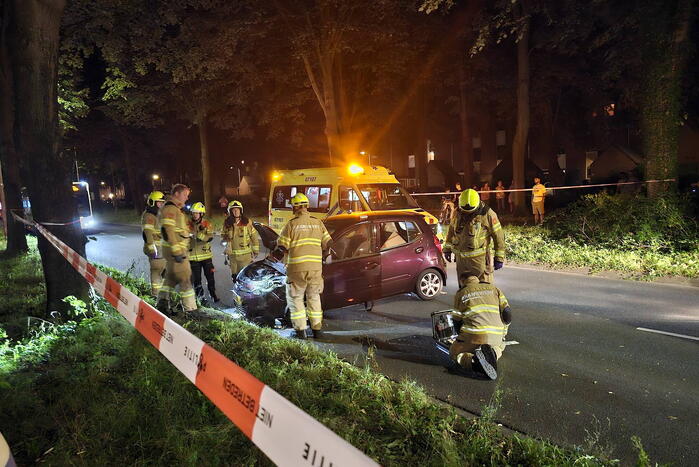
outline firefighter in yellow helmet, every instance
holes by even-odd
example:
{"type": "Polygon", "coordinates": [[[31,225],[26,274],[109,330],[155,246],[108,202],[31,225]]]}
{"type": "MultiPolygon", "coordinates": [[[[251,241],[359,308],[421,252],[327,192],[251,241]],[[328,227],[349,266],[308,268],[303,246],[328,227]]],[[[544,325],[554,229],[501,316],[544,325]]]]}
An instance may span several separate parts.
{"type": "Polygon", "coordinates": [[[160,291],[156,307],[165,314],[171,314],[171,295],[175,293],[176,287],[179,286],[182,305],[185,312],[197,310],[194,290],[191,281],[191,268],[187,254],[188,253],[190,237],[186,214],[182,211],[190,193],[190,188],[182,184],[175,184],[159,214],[159,220],[161,227],[163,252],[166,262],[165,282],[160,291]]]}
{"type": "Polygon", "coordinates": [[[234,282],[238,273],[246,266],[252,262],[259,252],[259,242],[257,232],[250,219],[243,215],[243,204],[239,201],[235,200],[228,203],[228,216],[224,223],[222,234],[222,241],[226,247],[224,253],[226,256],[230,266],[232,278],[234,282]]]}
{"type": "Polygon", "coordinates": [[[490,283],[481,281],[474,275],[463,274],[459,277],[460,289],[455,296],[453,318],[455,326],[459,331],[458,336],[449,349],[450,357],[462,368],[472,370],[492,380],[497,379],[497,361],[501,356],[505,347],[504,341],[512,316],[508,301],[503,293],[490,283]]]}
{"type": "Polygon", "coordinates": [[[165,197],[163,193],[159,191],[153,191],[148,197],[145,210],[142,214],[141,222],[142,226],[142,234],[144,242],[143,252],[148,257],[150,265],[150,273],[151,291],[152,295],[157,297],[163,283],[163,277],[165,269],[166,261],[163,256],[160,226],[158,220],[158,212],[165,202],[165,197]]]}
{"type": "Polygon", "coordinates": [[[504,233],[496,213],[484,203],[480,199],[478,192],[472,189],[467,189],[462,192],[459,197],[457,212],[449,226],[443,249],[446,260],[450,262],[455,258],[458,278],[463,274],[473,275],[484,281],[492,283],[492,273],[503,266],[505,258],[505,244],[504,233]],[[494,248],[494,256],[491,248],[491,242],[494,248]]]}
{"type": "Polygon", "coordinates": [[[314,338],[321,338],[322,319],[323,315],[320,296],[324,286],[322,271],[323,252],[330,247],[331,238],[323,222],[310,215],[308,211],[309,200],[304,194],[298,193],[291,200],[294,216],[284,227],[277,241],[277,247],[272,254],[275,259],[280,260],[286,255],[286,297],[290,312],[290,317],[298,339],[306,339],[307,318],[309,318],[314,338]]]}
{"type": "Polygon", "coordinates": [[[213,254],[211,245],[214,237],[214,229],[212,224],[204,218],[206,211],[204,204],[200,202],[195,202],[191,208],[191,218],[188,224],[190,235],[189,256],[192,273],[192,280],[196,296],[200,304],[208,307],[208,302],[205,297],[204,290],[202,284],[202,270],[206,278],[208,291],[213,302],[218,302],[219,298],[216,295],[213,259],[213,254]]]}

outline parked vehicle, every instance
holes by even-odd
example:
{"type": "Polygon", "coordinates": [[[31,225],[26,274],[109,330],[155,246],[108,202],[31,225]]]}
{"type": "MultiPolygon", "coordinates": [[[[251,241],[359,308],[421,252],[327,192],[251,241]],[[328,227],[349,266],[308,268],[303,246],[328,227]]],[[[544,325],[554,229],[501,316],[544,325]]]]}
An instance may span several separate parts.
{"type": "MultiPolygon", "coordinates": [[[[441,252],[441,244],[421,214],[408,211],[376,211],[357,214],[347,214],[330,217],[324,221],[333,239],[332,248],[323,263],[324,291],[321,297],[324,309],[332,309],[363,303],[370,310],[374,300],[405,293],[413,293],[423,300],[431,300],[440,293],[446,282],[446,265],[441,252]]],[[[288,323],[285,287],[286,279],[284,265],[265,259],[250,264],[238,274],[233,291],[249,318],[261,324],[273,325],[276,320],[288,323]]],[[[255,223],[266,247],[272,249],[276,240],[271,228],[255,223]]]]}

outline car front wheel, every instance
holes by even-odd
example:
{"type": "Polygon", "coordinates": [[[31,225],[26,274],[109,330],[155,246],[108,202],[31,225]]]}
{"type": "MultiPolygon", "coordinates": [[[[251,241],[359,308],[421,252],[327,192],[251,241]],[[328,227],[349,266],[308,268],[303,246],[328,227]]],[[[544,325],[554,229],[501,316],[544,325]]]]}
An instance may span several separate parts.
{"type": "Polygon", "coordinates": [[[441,274],[437,271],[433,269],[427,269],[418,276],[416,283],[416,294],[423,300],[432,300],[440,293],[443,287],[443,280],[441,274]]]}

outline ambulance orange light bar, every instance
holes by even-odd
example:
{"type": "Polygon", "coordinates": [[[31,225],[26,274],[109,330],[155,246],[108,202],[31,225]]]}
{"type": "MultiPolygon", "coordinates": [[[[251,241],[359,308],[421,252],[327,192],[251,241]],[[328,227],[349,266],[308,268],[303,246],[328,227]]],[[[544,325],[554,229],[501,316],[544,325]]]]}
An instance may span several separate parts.
{"type": "Polygon", "coordinates": [[[282,174],[276,171],[272,173],[272,181],[275,182],[279,181],[282,178],[282,174]]]}
{"type": "Polygon", "coordinates": [[[348,168],[348,173],[351,175],[356,175],[363,174],[365,169],[357,164],[350,164],[348,168]]]}

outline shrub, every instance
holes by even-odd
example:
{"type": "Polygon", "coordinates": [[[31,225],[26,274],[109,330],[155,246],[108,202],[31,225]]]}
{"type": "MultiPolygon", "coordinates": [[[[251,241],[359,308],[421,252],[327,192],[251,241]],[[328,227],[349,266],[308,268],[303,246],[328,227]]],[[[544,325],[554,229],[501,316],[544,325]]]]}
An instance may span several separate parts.
{"type": "Polygon", "coordinates": [[[545,223],[552,238],[559,239],[567,238],[582,244],[615,248],[648,248],[663,252],[690,251],[699,247],[698,226],[688,199],[675,195],[668,195],[656,198],[628,195],[610,195],[604,192],[587,196],[550,216],[545,223]]]}

